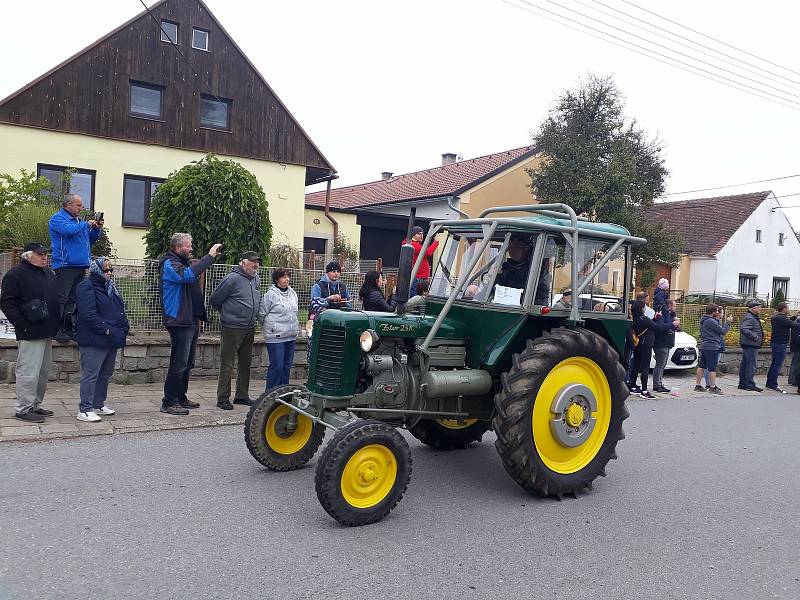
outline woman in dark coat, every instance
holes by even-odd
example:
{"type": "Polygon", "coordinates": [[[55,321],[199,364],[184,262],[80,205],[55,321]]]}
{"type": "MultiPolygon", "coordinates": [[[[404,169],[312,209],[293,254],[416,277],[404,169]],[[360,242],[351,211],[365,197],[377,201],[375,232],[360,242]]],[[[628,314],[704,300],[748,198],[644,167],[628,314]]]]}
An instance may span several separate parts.
{"type": "Polygon", "coordinates": [[[632,328],[633,333],[640,339],[634,349],[634,358],[635,366],[633,374],[631,393],[640,393],[641,398],[652,399],[656,398],[647,390],[650,362],[654,345],[656,331],[663,332],[674,328],[672,324],[666,324],[660,321],[656,322],[644,315],[645,300],[637,300],[633,302],[631,310],[633,319],[632,328]],[[641,378],[641,389],[636,386],[637,378],[641,378]]]}
{"type": "Polygon", "coordinates": [[[112,415],[116,412],[105,405],[109,380],[113,372],[118,348],[124,347],[129,329],[129,324],[125,311],[124,303],[113,282],[112,275],[114,269],[110,259],[100,258],[89,264],[89,276],[76,287],[77,310],[76,341],[79,347],[81,363],[80,402],[77,419],[86,422],[101,422],[101,415],[112,415]]]}
{"type": "Polygon", "coordinates": [[[382,273],[375,271],[368,271],[365,275],[365,279],[359,291],[359,297],[362,301],[364,310],[387,312],[394,312],[396,305],[395,299],[391,298],[387,301],[384,296],[382,291],[384,284],[382,273]]]}

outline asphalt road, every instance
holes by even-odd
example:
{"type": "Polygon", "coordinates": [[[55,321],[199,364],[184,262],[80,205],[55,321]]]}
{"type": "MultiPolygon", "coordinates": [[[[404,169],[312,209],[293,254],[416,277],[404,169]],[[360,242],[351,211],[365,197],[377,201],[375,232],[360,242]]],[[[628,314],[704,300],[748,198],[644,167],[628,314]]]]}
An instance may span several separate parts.
{"type": "Polygon", "coordinates": [[[400,506],[382,523],[354,529],[339,527],[319,506],[313,490],[314,466],[290,473],[272,473],[260,467],[247,453],[239,426],[0,446],[0,598],[386,598],[486,598],[797,599],[800,594],[800,397],[757,396],[634,401],[619,455],[591,493],[577,499],[539,500],[524,494],[503,471],[489,434],[480,445],[461,452],[438,453],[412,442],[414,464],[411,484],[400,506]]]}

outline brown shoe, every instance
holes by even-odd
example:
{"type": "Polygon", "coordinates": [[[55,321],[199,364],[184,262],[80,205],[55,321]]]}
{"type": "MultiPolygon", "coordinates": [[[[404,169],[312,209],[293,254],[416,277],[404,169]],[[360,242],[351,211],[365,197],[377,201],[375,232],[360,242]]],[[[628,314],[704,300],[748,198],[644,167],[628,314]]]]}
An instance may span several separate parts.
{"type": "Polygon", "coordinates": [[[199,408],[200,404],[187,399],[188,400],[180,401],[179,406],[185,409],[190,409],[199,408]]]}
{"type": "Polygon", "coordinates": [[[160,412],[172,415],[189,415],[189,410],[176,405],[176,406],[161,407],[160,412]]]}

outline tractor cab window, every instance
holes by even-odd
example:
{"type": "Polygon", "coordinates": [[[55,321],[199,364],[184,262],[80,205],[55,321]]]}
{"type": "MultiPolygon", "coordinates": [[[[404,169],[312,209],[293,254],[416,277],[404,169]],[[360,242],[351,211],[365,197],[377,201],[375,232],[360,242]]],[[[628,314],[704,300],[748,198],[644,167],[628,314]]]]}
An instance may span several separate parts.
{"type": "Polygon", "coordinates": [[[597,268],[600,262],[611,249],[614,242],[579,237],[577,255],[577,270],[579,286],[588,278],[592,277],[576,299],[572,293],[571,275],[573,256],[572,249],[563,236],[551,236],[545,246],[545,256],[542,271],[545,272],[545,263],[549,262],[548,269],[552,274],[552,287],[548,304],[555,310],[570,311],[573,302],[578,302],[578,307],[581,311],[600,312],[622,312],[624,304],[624,280],[626,269],[626,251],[624,246],[617,249],[604,265],[597,268]]]}
{"type": "Polygon", "coordinates": [[[447,297],[455,289],[456,283],[460,277],[467,275],[467,282],[457,298],[474,302],[488,302],[494,304],[513,306],[521,306],[530,271],[533,251],[537,235],[506,233],[497,233],[482,251],[480,247],[484,237],[480,232],[449,236],[447,240],[431,284],[430,294],[434,296],[447,297]]]}

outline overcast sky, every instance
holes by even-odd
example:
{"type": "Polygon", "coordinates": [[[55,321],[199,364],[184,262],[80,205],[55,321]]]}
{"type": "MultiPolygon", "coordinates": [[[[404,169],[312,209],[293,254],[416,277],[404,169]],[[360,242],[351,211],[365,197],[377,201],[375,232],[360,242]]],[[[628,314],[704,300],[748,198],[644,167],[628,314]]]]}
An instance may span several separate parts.
{"type": "MultiPolygon", "coordinates": [[[[597,40],[499,0],[293,1],[206,0],[208,5],[340,174],[339,186],[378,179],[382,170],[403,173],[439,165],[444,151],[470,158],[526,145],[560,92],[590,72],[612,76],[627,99],[626,113],[664,143],[670,193],[799,174],[800,94],[800,55],[796,44],[800,5],[788,0],[757,3],[738,1],[636,0],[636,4],[797,72],[782,70],[671,25],[620,0],[601,0],[609,7],[625,11],[732,54],[738,73],[744,59],[756,66],[754,78],[768,69],[777,75],[767,84],[796,93],[794,110],[696,76],[597,40]]],[[[9,94],[141,11],[139,0],[5,1],[3,6],[4,26],[0,46],[0,98],[9,94]]],[[[593,0],[508,0],[533,11],[532,3],[586,21],[558,7],[557,3],[676,48],[674,44],[595,12],[593,8],[617,15],[593,0]]],[[[672,198],[698,197],[772,188],[778,196],[800,193],[799,178],[672,198]]],[[[593,26],[643,45],[640,41],[595,21],[593,26]]],[[[799,208],[786,211],[796,229],[800,229],[799,208]]],[[[780,199],[785,206],[800,206],[799,195],[780,199]]],[[[693,58],[675,57],[708,70],[693,58]]]]}

